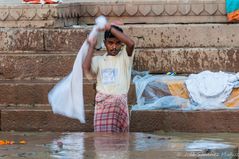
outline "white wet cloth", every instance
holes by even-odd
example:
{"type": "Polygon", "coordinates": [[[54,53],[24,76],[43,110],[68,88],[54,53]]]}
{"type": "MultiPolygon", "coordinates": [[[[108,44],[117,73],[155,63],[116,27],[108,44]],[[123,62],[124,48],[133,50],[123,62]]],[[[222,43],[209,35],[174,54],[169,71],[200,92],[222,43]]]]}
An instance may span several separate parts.
{"type": "Polygon", "coordinates": [[[239,73],[235,74],[231,74],[222,72],[216,72],[204,71],[198,74],[191,74],[185,82],[190,95],[190,96],[197,106],[204,109],[212,109],[223,108],[224,106],[223,104],[229,96],[232,91],[233,88],[239,87],[239,73]]]}
{"type": "Polygon", "coordinates": [[[211,150],[216,149],[224,149],[232,147],[230,148],[234,147],[233,146],[226,143],[216,141],[204,140],[196,140],[190,143],[186,144],[186,150],[189,151],[198,151],[202,150],[200,151],[207,149],[211,150]]]}
{"type": "MultiPolygon", "coordinates": [[[[72,72],[58,83],[56,85],[49,93],[48,95],[48,99],[54,113],[59,114],[80,120],[81,123],[85,123],[84,101],[83,98],[83,79],[82,64],[85,58],[88,51],[89,46],[87,42],[88,41],[85,41],[82,46],[77,55],[76,59],[74,63],[72,72]]],[[[89,38],[97,37],[98,33],[98,29],[103,29],[105,26],[107,22],[106,18],[102,16],[101,16],[96,19],[96,24],[93,28],[93,29],[89,35],[89,38]]]]}

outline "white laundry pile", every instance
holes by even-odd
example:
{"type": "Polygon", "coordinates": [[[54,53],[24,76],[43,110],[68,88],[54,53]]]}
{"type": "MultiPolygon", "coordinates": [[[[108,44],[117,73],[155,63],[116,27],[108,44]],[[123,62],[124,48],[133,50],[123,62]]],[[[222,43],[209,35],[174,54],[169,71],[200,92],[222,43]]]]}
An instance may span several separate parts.
{"type": "MultiPolygon", "coordinates": [[[[83,79],[82,64],[85,58],[88,51],[89,45],[86,40],[82,46],[78,53],[74,63],[72,72],[62,80],[58,83],[56,85],[49,93],[48,95],[48,99],[54,113],[59,114],[80,120],[81,123],[85,123],[84,101],[83,98],[83,79]]],[[[106,18],[102,16],[101,16],[96,19],[96,24],[93,28],[93,29],[89,35],[89,39],[97,36],[98,34],[98,30],[104,28],[107,22],[106,18]]]]}
{"type": "Polygon", "coordinates": [[[204,71],[198,74],[191,74],[185,82],[187,88],[189,92],[190,96],[195,103],[198,108],[211,109],[215,109],[224,107],[223,101],[224,103],[231,93],[233,89],[239,87],[239,73],[235,74],[231,74],[222,72],[216,72],[204,71]]]}

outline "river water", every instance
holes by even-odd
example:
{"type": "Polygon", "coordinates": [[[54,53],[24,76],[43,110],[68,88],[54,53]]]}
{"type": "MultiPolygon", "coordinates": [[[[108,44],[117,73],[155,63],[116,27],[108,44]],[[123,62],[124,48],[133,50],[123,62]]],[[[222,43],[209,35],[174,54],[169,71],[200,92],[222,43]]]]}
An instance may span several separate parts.
{"type": "Polygon", "coordinates": [[[8,145],[0,145],[0,158],[9,159],[22,158],[35,159],[42,158],[87,159],[140,159],[156,159],[160,158],[165,159],[173,159],[178,158],[191,159],[209,159],[213,158],[218,159],[220,158],[225,159],[237,158],[237,148],[239,144],[239,134],[209,134],[187,133],[166,133],[162,132],[146,133],[85,133],[81,132],[75,133],[35,132],[0,132],[0,140],[14,141],[16,144],[8,145]],[[26,144],[20,144],[19,141],[26,141],[26,144]]]}

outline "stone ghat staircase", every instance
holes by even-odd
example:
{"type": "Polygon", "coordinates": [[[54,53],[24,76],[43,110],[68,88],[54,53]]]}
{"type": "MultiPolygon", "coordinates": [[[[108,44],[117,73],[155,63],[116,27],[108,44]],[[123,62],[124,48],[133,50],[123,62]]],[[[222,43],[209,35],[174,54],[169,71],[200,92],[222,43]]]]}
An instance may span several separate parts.
{"type": "MultiPolygon", "coordinates": [[[[47,100],[48,91],[54,86],[56,82],[70,72],[77,53],[90,30],[95,17],[102,14],[106,16],[109,20],[120,19],[127,24],[123,27],[126,34],[133,38],[136,43],[136,51],[134,65],[134,69],[140,71],[148,70],[152,73],[164,73],[170,71],[174,71],[180,74],[198,73],[204,70],[239,72],[239,66],[239,39],[236,35],[239,31],[239,24],[226,22],[225,7],[224,1],[203,0],[190,1],[160,0],[162,1],[108,2],[73,2],[67,0],[65,4],[53,5],[16,5],[8,4],[0,5],[0,87],[1,131],[13,130],[20,131],[93,131],[93,118],[95,87],[95,82],[84,80],[84,97],[86,108],[87,123],[81,125],[79,121],[53,114],[47,100]],[[71,25],[79,25],[74,27],[71,25]]],[[[194,132],[239,132],[239,111],[194,111],[190,112],[174,111],[160,111],[143,111],[131,112],[131,131],[152,131],[156,130],[194,132]]],[[[134,86],[132,83],[129,94],[129,105],[135,104],[135,93],[134,86]]],[[[105,51],[100,51],[95,54],[101,54],[105,51]]]]}

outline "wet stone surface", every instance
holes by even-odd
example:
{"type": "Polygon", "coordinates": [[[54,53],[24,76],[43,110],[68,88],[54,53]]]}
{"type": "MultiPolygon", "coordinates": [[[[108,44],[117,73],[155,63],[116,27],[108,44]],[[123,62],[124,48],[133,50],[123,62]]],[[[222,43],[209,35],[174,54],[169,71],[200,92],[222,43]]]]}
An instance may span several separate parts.
{"type": "Polygon", "coordinates": [[[28,133],[4,132],[0,132],[0,140],[4,140],[15,141],[15,144],[9,145],[0,145],[0,158],[8,159],[21,158],[67,158],[71,159],[78,158],[76,159],[90,158],[103,159],[107,158],[122,159],[135,159],[133,158],[142,159],[151,159],[162,158],[166,159],[185,158],[197,158],[201,159],[208,158],[222,158],[224,159],[237,158],[237,150],[238,140],[232,140],[239,137],[239,135],[235,135],[233,136],[204,134],[204,137],[197,134],[189,134],[181,133],[177,134],[159,133],[152,134],[140,133],[128,133],[130,134],[118,133],[114,134],[110,133],[53,133],[49,132],[35,133],[28,133]],[[27,142],[24,144],[18,144],[22,140],[27,142]],[[229,139],[230,143],[227,139],[229,139]]]}

